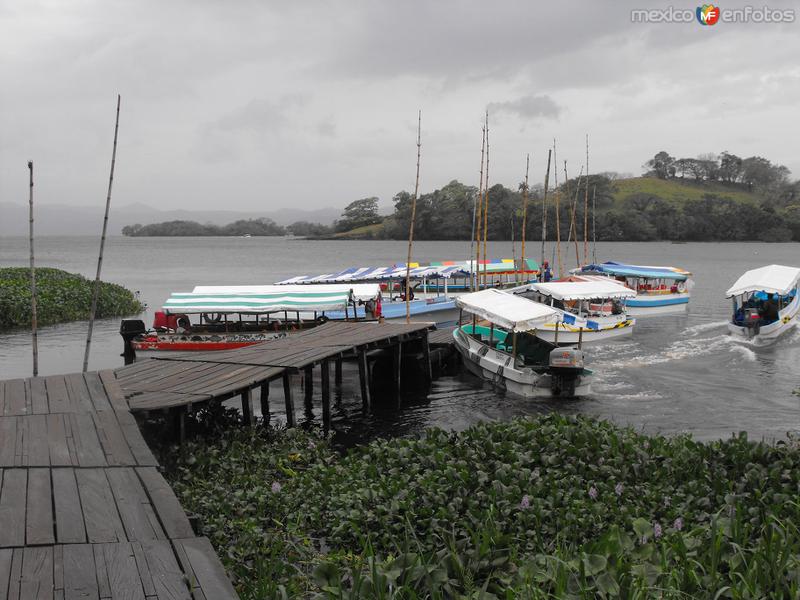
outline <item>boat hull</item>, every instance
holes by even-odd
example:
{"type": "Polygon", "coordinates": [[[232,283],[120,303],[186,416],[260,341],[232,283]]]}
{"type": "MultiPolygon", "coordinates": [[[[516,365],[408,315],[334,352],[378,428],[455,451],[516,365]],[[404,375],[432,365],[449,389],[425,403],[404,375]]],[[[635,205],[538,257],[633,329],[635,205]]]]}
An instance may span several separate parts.
{"type": "MultiPolygon", "coordinates": [[[[510,393],[524,398],[563,397],[552,390],[552,377],[549,373],[536,371],[529,367],[515,368],[512,355],[495,349],[467,335],[457,328],[454,332],[455,347],[462,357],[466,369],[475,375],[510,393]]],[[[572,397],[584,396],[590,393],[591,374],[587,373],[578,377],[572,397]]]]}
{"type": "Polygon", "coordinates": [[[639,295],[626,301],[626,313],[631,316],[644,317],[649,316],[671,314],[682,314],[687,312],[690,298],[690,293],[684,293],[657,295],[639,295]]]}
{"type": "MultiPolygon", "coordinates": [[[[559,323],[558,336],[558,345],[574,345],[580,342],[584,344],[598,343],[606,340],[628,336],[632,334],[635,322],[632,318],[612,326],[596,330],[590,329],[583,329],[582,334],[578,329],[563,323],[559,323]]],[[[552,343],[556,343],[556,335],[555,324],[548,323],[542,328],[536,330],[536,336],[543,340],[552,343]]]]}
{"type": "Polygon", "coordinates": [[[202,335],[190,334],[148,334],[135,339],[130,343],[137,352],[146,351],[215,351],[236,349],[287,336],[285,332],[253,332],[251,333],[221,334],[206,334],[202,335]]]}
{"type": "Polygon", "coordinates": [[[759,326],[757,334],[755,328],[739,326],[732,322],[728,322],[728,329],[732,337],[737,341],[748,342],[758,345],[767,345],[775,342],[783,335],[797,326],[798,316],[800,312],[800,296],[796,296],[792,302],[778,313],[778,318],[775,322],[765,325],[759,326]]]}
{"type": "MultiPolygon", "coordinates": [[[[410,316],[415,319],[433,322],[440,326],[455,324],[458,319],[459,311],[455,304],[455,299],[442,297],[427,299],[415,299],[410,302],[410,316]]],[[[381,307],[383,318],[388,321],[405,320],[406,316],[406,302],[399,301],[397,302],[384,302],[381,307]]],[[[331,320],[344,320],[353,316],[351,311],[347,317],[343,311],[328,311],[323,314],[331,320]]],[[[364,319],[366,315],[363,306],[358,306],[356,310],[356,317],[364,319]]]]}

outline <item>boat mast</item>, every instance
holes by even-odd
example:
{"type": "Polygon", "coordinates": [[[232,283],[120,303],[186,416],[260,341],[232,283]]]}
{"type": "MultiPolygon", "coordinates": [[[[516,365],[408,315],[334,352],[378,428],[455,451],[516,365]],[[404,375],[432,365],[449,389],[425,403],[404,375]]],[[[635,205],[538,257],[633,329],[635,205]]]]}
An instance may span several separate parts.
{"type": "MultiPolygon", "coordinates": [[[[577,178],[575,196],[571,204],[571,208],[569,238],[574,241],[576,257],[576,263],[577,267],[580,267],[580,259],[577,232],[577,223],[576,219],[578,195],[579,195],[581,177],[583,173],[583,165],[577,178]]],[[[566,160],[565,163],[565,176],[568,193],[569,195],[568,181],[566,167],[566,160]]]]}
{"type": "Polygon", "coordinates": [[[487,108],[485,115],[486,149],[485,178],[484,187],[484,213],[483,242],[483,258],[484,262],[483,273],[483,282],[485,287],[487,280],[487,249],[488,227],[489,189],[488,181],[489,179],[489,137],[488,114],[487,108]]]}
{"type": "Polygon", "coordinates": [[[421,108],[418,113],[417,163],[416,168],[416,177],[414,194],[412,198],[412,208],[409,229],[408,249],[406,275],[405,299],[406,309],[406,323],[410,322],[410,298],[411,294],[410,279],[414,226],[419,184],[420,156],[421,152],[421,108]]]}
{"type": "Polygon", "coordinates": [[[597,185],[593,186],[592,207],[592,219],[593,241],[593,252],[592,263],[596,264],[597,261],[596,256],[596,246],[597,242],[596,233],[596,186],[597,185]]]}
{"type": "Polygon", "coordinates": [[[555,165],[554,172],[554,184],[556,192],[555,204],[556,212],[556,249],[557,259],[558,275],[560,279],[562,271],[560,227],[560,197],[561,193],[558,187],[557,179],[558,175],[557,163],[556,142],[554,137],[553,156],[555,165]]]}
{"type": "Polygon", "coordinates": [[[477,225],[474,229],[476,247],[475,254],[475,261],[473,270],[474,280],[474,291],[480,290],[479,273],[479,269],[481,249],[482,213],[484,171],[484,166],[486,139],[486,129],[485,124],[482,128],[482,136],[481,159],[479,181],[479,187],[478,194],[476,198],[477,214],[477,225]]]}
{"type": "Polygon", "coordinates": [[[583,254],[584,264],[588,263],[588,194],[589,172],[589,138],[587,132],[586,137],[586,179],[585,184],[584,207],[584,225],[583,229],[584,237],[584,252],[583,254]]]}
{"type": "MultiPolygon", "coordinates": [[[[530,155],[526,154],[526,167],[525,180],[523,186],[523,203],[522,220],[521,243],[521,256],[520,269],[524,274],[525,266],[525,247],[526,239],[527,217],[528,193],[529,166],[530,160],[530,155]]],[[[518,274],[515,272],[515,282],[518,281],[518,274]]],[[[513,235],[513,224],[512,226],[512,237],[513,235]]],[[[513,222],[513,215],[512,217],[512,224],[513,222]]]]}
{"type": "Polygon", "coordinates": [[[543,265],[546,259],[545,252],[546,248],[545,248],[547,233],[547,196],[550,172],[552,148],[548,150],[547,168],[544,183],[544,190],[542,210],[542,222],[541,245],[540,273],[542,273],[543,265]]]}

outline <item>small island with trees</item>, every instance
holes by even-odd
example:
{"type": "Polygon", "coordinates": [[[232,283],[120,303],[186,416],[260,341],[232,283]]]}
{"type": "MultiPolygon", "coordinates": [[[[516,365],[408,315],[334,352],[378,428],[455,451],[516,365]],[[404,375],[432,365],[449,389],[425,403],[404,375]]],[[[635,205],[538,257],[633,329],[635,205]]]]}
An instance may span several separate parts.
{"type": "MultiPolygon", "coordinates": [[[[600,241],[758,241],[775,242],[800,241],[800,181],[791,181],[786,167],[757,156],[742,158],[726,151],[719,154],[706,154],[693,158],[674,158],[664,150],[645,163],[645,176],[626,177],[610,172],[568,179],[549,191],[547,204],[548,222],[554,223],[556,218],[554,196],[561,196],[560,219],[568,224],[576,190],[589,190],[590,207],[595,206],[593,235],[600,241]]],[[[351,202],[344,208],[341,218],[331,225],[297,222],[284,227],[267,218],[242,220],[223,226],[182,221],[126,226],[122,234],[129,236],[279,236],[288,234],[314,239],[405,239],[408,234],[413,194],[402,190],[393,196],[393,212],[386,216],[380,214],[378,197],[368,197],[351,202]]],[[[421,240],[469,240],[472,234],[473,208],[478,189],[455,180],[440,188],[417,198],[415,238],[421,240]]],[[[497,183],[488,189],[489,206],[488,240],[504,240],[521,237],[522,217],[522,184],[513,188],[497,183]]],[[[541,185],[530,188],[526,239],[541,239],[541,222],[535,215],[542,215],[544,190],[541,185]]],[[[583,201],[575,205],[577,223],[583,223],[583,201]]]]}

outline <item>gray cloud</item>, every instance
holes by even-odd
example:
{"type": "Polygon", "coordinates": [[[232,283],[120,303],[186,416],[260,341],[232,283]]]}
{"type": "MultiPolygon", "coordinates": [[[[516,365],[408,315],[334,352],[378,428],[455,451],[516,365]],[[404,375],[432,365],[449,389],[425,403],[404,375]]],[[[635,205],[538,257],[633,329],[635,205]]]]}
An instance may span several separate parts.
{"type": "Polygon", "coordinates": [[[562,110],[549,96],[545,95],[536,96],[530,95],[517,98],[518,99],[502,102],[493,102],[488,105],[488,109],[490,113],[502,113],[519,116],[524,119],[547,118],[557,118],[562,110]]]}

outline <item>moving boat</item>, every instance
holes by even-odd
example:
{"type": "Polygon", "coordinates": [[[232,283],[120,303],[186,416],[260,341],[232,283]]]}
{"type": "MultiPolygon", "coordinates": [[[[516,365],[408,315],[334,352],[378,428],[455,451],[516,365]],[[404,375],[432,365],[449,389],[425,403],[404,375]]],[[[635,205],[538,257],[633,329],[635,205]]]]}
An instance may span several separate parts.
{"type": "Polygon", "coordinates": [[[576,275],[597,274],[613,278],[636,291],[636,296],[627,300],[627,314],[633,316],[646,316],[668,314],[679,314],[687,311],[693,282],[690,278],[692,274],[682,269],[673,267],[634,265],[608,261],[603,263],[586,265],[571,272],[576,275]]]}
{"type": "Polygon", "coordinates": [[[312,327],[329,319],[327,312],[341,312],[351,319],[356,319],[356,305],[360,302],[371,310],[370,319],[380,317],[380,288],[375,284],[320,285],[314,288],[295,286],[197,286],[191,293],[173,293],[163,306],[163,310],[155,313],[153,329],[135,337],[130,344],[137,351],[202,351],[234,349],[285,336],[291,331],[312,327]],[[194,323],[189,315],[197,317],[194,323]]]}
{"type": "Polygon", "coordinates": [[[733,298],[733,315],[727,327],[735,339],[752,341],[756,343],[770,343],[795,326],[800,305],[798,290],[800,278],[800,269],[787,266],[773,264],[745,272],[726,293],[726,298],[733,298]]]}
{"type": "MultiPolygon", "coordinates": [[[[460,295],[469,292],[475,278],[473,261],[443,261],[425,264],[411,263],[410,275],[411,285],[409,307],[411,316],[431,321],[439,325],[455,324],[459,313],[454,300],[460,295]]],[[[373,282],[379,284],[382,294],[382,317],[387,320],[404,320],[406,316],[406,283],[407,267],[405,263],[384,267],[351,267],[342,271],[317,275],[296,276],[276,283],[275,286],[292,285],[302,285],[339,284],[347,282],[373,282]]],[[[510,259],[494,259],[478,262],[478,273],[486,275],[480,286],[484,288],[507,287],[535,279],[539,269],[538,262],[529,258],[523,262],[510,259]]],[[[347,317],[343,312],[327,312],[327,316],[333,320],[347,317]]],[[[363,307],[357,306],[357,317],[365,316],[363,307]]]]}
{"type": "Polygon", "coordinates": [[[456,327],[453,334],[456,348],[463,358],[466,368],[475,375],[488,380],[509,392],[522,397],[568,397],[581,396],[589,393],[592,372],[584,367],[584,354],[580,347],[561,347],[537,337],[537,332],[544,324],[558,315],[558,311],[550,307],[501,290],[487,289],[461,296],[455,300],[461,310],[473,315],[472,323],[456,327]]]}
{"type": "Polygon", "coordinates": [[[585,276],[565,280],[530,284],[512,291],[527,298],[559,310],[559,315],[553,320],[547,322],[537,329],[536,335],[543,340],[557,344],[590,343],[630,335],[636,322],[626,314],[626,301],[636,296],[635,292],[620,282],[604,277],[585,276]]]}

